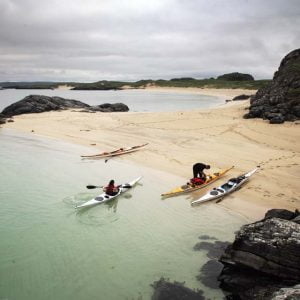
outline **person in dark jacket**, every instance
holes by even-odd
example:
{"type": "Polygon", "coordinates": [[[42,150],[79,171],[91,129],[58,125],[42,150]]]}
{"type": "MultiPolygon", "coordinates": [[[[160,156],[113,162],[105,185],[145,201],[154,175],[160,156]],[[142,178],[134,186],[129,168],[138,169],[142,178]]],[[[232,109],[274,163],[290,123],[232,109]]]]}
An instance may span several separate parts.
{"type": "Polygon", "coordinates": [[[193,165],[193,178],[199,178],[203,180],[205,183],[206,178],[206,174],[204,173],[204,169],[210,169],[210,165],[208,165],[201,163],[197,163],[193,165]]]}
{"type": "Polygon", "coordinates": [[[114,185],[115,181],[114,183],[114,180],[110,180],[110,181],[107,187],[105,187],[105,193],[108,195],[113,196],[117,194],[119,190],[119,187],[114,185]]]}

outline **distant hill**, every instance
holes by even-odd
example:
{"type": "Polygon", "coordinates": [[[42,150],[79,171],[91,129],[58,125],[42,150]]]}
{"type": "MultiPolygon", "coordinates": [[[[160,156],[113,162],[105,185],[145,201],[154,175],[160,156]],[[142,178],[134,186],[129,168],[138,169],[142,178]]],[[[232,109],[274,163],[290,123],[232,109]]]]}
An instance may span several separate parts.
{"type": "Polygon", "coordinates": [[[253,76],[249,74],[245,74],[236,72],[232,73],[230,73],[222,75],[217,77],[218,80],[237,81],[253,81],[254,79],[254,77],[253,76]]]}
{"type": "Polygon", "coordinates": [[[243,80],[236,80],[228,79],[224,74],[216,79],[212,78],[206,79],[197,79],[190,77],[175,78],[168,80],[161,79],[157,80],[148,79],[146,80],[140,80],[135,82],[115,81],[110,81],[104,80],[91,83],[65,82],[0,82],[0,87],[7,89],[11,88],[18,89],[55,89],[63,85],[72,86],[74,90],[120,90],[125,88],[141,89],[149,86],[168,87],[179,87],[210,88],[251,89],[258,89],[267,85],[271,80],[245,80],[245,76],[243,80]]]}

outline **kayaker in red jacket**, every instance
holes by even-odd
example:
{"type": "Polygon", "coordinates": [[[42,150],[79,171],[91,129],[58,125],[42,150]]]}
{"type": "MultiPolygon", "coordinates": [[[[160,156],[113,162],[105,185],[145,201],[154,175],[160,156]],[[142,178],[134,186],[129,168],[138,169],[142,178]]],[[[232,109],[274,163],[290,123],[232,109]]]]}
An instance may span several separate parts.
{"type": "Polygon", "coordinates": [[[111,180],[108,185],[108,186],[105,187],[105,193],[108,195],[113,196],[117,194],[119,190],[119,186],[115,186],[114,183],[115,183],[114,180],[111,180]]]}

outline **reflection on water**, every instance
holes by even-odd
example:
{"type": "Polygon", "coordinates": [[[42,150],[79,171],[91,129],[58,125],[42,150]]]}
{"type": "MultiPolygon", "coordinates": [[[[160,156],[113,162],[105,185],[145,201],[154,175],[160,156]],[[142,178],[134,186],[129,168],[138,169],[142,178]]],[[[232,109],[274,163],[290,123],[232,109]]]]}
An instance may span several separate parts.
{"type": "Polygon", "coordinates": [[[80,160],[80,154],[87,150],[82,147],[26,135],[9,130],[1,130],[0,132],[0,171],[2,176],[0,190],[1,201],[0,220],[0,271],[1,281],[0,298],[9,299],[137,299],[141,294],[144,299],[151,299],[152,289],[150,284],[162,276],[181,282],[185,281],[187,287],[203,289],[209,298],[221,299],[221,292],[207,288],[196,278],[202,265],[208,261],[205,253],[193,251],[200,235],[211,235],[222,241],[233,240],[233,233],[246,221],[212,203],[193,209],[185,196],[161,200],[160,195],[167,188],[180,184],[184,179],[131,164],[125,157],[112,160],[107,164],[102,160],[88,162],[80,160]],[[80,210],[75,210],[75,206],[93,198],[102,191],[98,189],[91,191],[86,189],[87,184],[103,185],[113,178],[118,182],[125,182],[138,176],[143,176],[141,184],[111,202],[80,210]]]}

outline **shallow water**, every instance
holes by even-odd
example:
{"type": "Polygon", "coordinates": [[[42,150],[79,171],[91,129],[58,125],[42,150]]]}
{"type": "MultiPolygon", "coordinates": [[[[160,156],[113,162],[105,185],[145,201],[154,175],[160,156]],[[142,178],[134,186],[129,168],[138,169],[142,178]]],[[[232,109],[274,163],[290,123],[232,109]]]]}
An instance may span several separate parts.
{"type": "Polygon", "coordinates": [[[0,90],[0,112],[7,106],[22,99],[27,96],[32,94],[35,95],[58,96],[70,99],[78,100],[91,105],[99,105],[105,103],[116,103],[121,102],[127,105],[131,111],[144,112],[189,110],[199,108],[207,108],[216,106],[224,103],[225,102],[217,97],[202,95],[194,93],[176,93],[160,91],[134,90],[110,91],[76,91],[59,89],[55,90],[23,90],[8,89],[4,90],[0,90]]]}
{"type": "Polygon", "coordinates": [[[188,198],[184,196],[162,200],[159,194],[181,183],[184,179],[131,164],[126,157],[111,159],[106,163],[102,160],[93,161],[80,159],[80,154],[84,154],[90,149],[36,136],[27,135],[6,129],[0,129],[0,170],[1,174],[0,197],[1,204],[0,217],[0,299],[73,299],[150,299],[153,291],[150,284],[162,276],[181,282],[185,282],[187,287],[203,289],[206,295],[212,299],[221,299],[221,291],[207,288],[196,279],[201,267],[208,259],[205,252],[194,251],[193,246],[198,242],[201,235],[211,235],[222,241],[231,241],[234,233],[246,220],[212,203],[196,207],[191,207],[188,198]],[[84,187],[88,184],[101,185],[114,178],[119,184],[140,176],[144,176],[141,183],[115,201],[79,211],[75,210],[75,206],[96,196],[101,190],[88,190],[84,187]]]}

